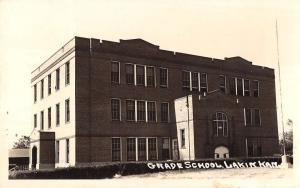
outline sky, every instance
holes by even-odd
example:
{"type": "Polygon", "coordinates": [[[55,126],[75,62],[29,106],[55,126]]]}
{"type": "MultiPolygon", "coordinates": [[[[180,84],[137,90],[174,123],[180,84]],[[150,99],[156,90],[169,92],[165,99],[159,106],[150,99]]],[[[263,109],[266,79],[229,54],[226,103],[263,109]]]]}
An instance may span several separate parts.
{"type": "Polygon", "coordinates": [[[239,1],[235,0],[223,1],[198,1],[194,0],[176,1],[165,0],[161,1],[126,0],[112,1],[78,1],[66,0],[54,1],[46,0],[42,1],[22,0],[0,0],[0,121],[2,142],[9,148],[19,135],[30,135],[33,126],[31,109],[33,103],[32,90],[30,86],[31,72],[74,36],[78,36],[115,41],[126,39],[140,38],[159,46],[163,49],[222,59],[225,57],[240,56],[258,65],[276,69],[276,85],[279,129],[281,130],[280,102],[277,61],[275,23],[277,18],[279,39],[279,57],[281,69],[283,116],[284,123],[289,118],[293,120],[295,129],[300,122],[298,108],[300,57],[300,26],[300,1],[239,1]]]}

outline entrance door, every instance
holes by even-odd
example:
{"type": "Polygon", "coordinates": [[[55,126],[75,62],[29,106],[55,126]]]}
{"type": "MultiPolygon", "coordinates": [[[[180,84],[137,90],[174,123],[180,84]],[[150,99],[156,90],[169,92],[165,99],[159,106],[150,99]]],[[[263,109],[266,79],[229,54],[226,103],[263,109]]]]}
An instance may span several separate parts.
{"type": "Polygon", "coordinates": [[[172,139],[172,152],[173,160],[178,160],[179,159],[178,154],[178,143],[177,139],[172,139]]]}
{"type": "Polygon", "coordinates": [[[37,159],[37,149],[35,145],[32,149],[32,168],[33,170],[36,169],[37,159]]]}

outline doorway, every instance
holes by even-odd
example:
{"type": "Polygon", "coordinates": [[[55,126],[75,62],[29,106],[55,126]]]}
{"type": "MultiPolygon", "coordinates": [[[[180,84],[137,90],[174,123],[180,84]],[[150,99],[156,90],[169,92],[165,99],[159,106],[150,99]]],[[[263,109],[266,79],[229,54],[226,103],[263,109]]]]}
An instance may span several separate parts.
{"type": "Polygon", "coordinates": [[[37,149],[35,145],[32,149],[32,170],[35,170],[36,169],[37,159],[37,149]]]}
{"type": "Polygon", "coordinates": [[[177,139],[172,139],[172,152],[173,160],[179,160],[179,158],[178,155],[179,157],[178,152],[178,143],[177,139]]]}

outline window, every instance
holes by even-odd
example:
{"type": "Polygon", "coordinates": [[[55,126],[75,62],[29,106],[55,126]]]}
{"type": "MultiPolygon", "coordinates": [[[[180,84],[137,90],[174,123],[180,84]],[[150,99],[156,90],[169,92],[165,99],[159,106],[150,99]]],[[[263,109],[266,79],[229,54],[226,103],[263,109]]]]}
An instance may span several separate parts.
{"type": "Polygon", "coordinates": [[[138,65],[136,65],[136,85],[140,86],[144,86],[145,84],[145,71],[144,66],[138,65]]]}
{"type": "Polygon", "coordinates": [[[168,87],[168,69],[166,68],[161,68],[159,69],[160,73],[160,87],[168,87]]]}
{"type": "Polygon", "coordinates": [[[226,93],[226,79],[225,75],[220,75],[219,78],[219,88],[221,92],[226,93]]]}
{"type": "Polygon", "coordinates": [[[48,95],[51,95],[51,74],[49,74],[48,77],[48,95]]]}
{"type": "Polygon", "coordinates": [[[126,83],[129,85],[133,85],[134,83],[134,65],[132,64],[127,64],[125,65],[126,77],[126,83]]]}
{"type": "Polygon", "coordinates": [[[41,85],[40,96],[42,100],[44,97],[44,80],[41,80],[41,85]]]}
{"type": "Polygon", "coordinates": [[[155,72],[154,67],[147,67],[147,75],[146,73],[147,77],[147,87],[155,87],[155,72]]]}
{"type": "Polygon", "coordinates": [[[56,69],[56,85],[55,89],[58,90],[60,89],[60,69],[58,69],[60,68],[56,69]]]}
{"type": "Polygon", "coordinates": [[[170,159],[170,142],[169,138],[162,138],[162,160],[166,160],[170,159]]]}
{"type": "Polygon", "coordinates": [[[38,127],[37,126],[37,114],[34,114],[34,128],[38,127]]]}
{"type": "Polygon", "coordinates": [[[40,124],[41,130],[44,130],[44,111],[41,111],[40,114],[40,124]]]}
{"type": "Polygon", "coordinates": [[[69,139],[66,139],[66,163],[69,163],[69,139]]]}
{"type": "Polygon", "coordinates": [[[253,119],[252,121],[254,124],[254,126],[261,126],[261,122],[260,111],[259,109],[253,109],[253,117],[252,115],[253,119]]]}
{"type": "Polygon", "coordinates": [[[156,107],[155,102],[147,102],[147,111],[148,121],[151,122],[156,122],[156,107]]]}
{"type": "Polygon", "coordinates": [[[185,129],[180,129],[180,133],[181,143],[181,148],[185,148],[185,129]]]}
{"type": "Polygon", "coordinates": [[[261,157],[262,155],[262,144],[260,138],[246,138],[247,153],[248,157],[261,157]]]}
{"type": "Polygon", "coordinates": [[[120,113],[120,100],[118,99],[111,99],[111,110],[112,120],[121,120],[120,113]]]}
{"type": "Polygon", "coordinates": [[[253,96],[255,97],[259,97],[259,81],[254,81],[252,82],[253,86],[253,96]]]}
{"type": "Polygon", "coordinates": [[[135,101],[133,100],[126,100],[126,120],[129,121],[134,121],[135,119],[135,101]]]}
{"type": "Polygon", "coordinates": [[[66,99],[68,100],[65,100],[65,122],[69,122],[70,120],[70,99],[66,99]]]}
{"type": "Polygon", "coordinates": [[[148,138],[148,160],[157,160],[157,155],[156,142],[156,138],[148,138]]]}
{"type": "Polygon", "coordinates": [[[237,88],[236,92],[237,90],[237,95],[242,96],[243,96],[243,86],[242,79],[240,78],[236,78],[236,84],[237,88]]]}
{"type": "Polygon", "coordinates": [[[246,79],[244,79],[244,96],[250,96],[250,80],[246,79]]]}
{"type": "Polygon", "coordinates": [[[112,138],[112,161],[121,161],[121,139],[119,138],[112,138]]]}
{"type": "Polygon", "coordinates": [[[200,92],[201,94],[206,93],[208,92],[207,81],[207,74],[205,73],[201,73],[200,76],[200,92]]]}
{"type": "Polygon", "coordinates": [[[59,146],[59,140],[57,140],[56,143],[56,163],[59,163],[59,149],[60,151],[59,146]]]}
{"type": "Polygon", "coordinates": [[[145,101],[137,101],[137,121],[145,121],[145,101]]]}
{"type": "Polygon", "coordinates": [[[236,95],[236,78],[232,77],[232,79],[231,77],[229,81],[230,91],[231,96],[232,95],[236,95]]]}
{"type": "Polygon", "coordinates": [[[48,110],[48,127],[50,130],[51,126],[51,107],[49,107],[48,110]]]}
{"type": "Polygon", "coordinates": [[[198,82],[199,79],[198,74],[199,73],[196,72],[192,73],[192,90],[194,91],[198,91],[199,81],[198,82]]]}
{"type": "Polygon", "coordinates": [[[37,85],[35,83],[34,88],[34,102],[38,101],[37,100],[37,85]]]}
{"type": "Polygon", "coordinates": [[[65,85],[68,85],[70,82],[70,64],[68,61],[65,65],[65,85]]]}
{"type": "Polygon", "coordinates": [[[213,120],[213,128],[214,136],[228,136],[228,120],[226,114],[221,112],[216,112],[216,113],[213,120]]]}
{"type": "Polygon", "coordinates": [[[161,122],[169,122],[169,103],[161,103],[161,122]]]}
{"type": "Polygon", "coordinates": [[[136,139],[134,138],[127,138],[127,161],[136,161],[136,139]]]}
{"type": "Polygon", "coordinates": [[[120,79],[119,78],[120,74],[119,73],[119,62],[111,62],[111,82],[114,83],[119,84],[120,79]]]}
{"type": "Polygon", "coordinates": [[[255,127],[261,126],[261,121],[260,110],[258,109],[253,109],[247,108],[249,109],[244,108],[244,122],[245,126],[257,126],[255,127]]]}
{"type": "Polygon", "coordinates": [[[138,160],[141,161],[146,161],[146,138],[138,138],[138,160]]]}
{"type": "Polygon", "coordinates": [[[190,88],[190,72],[186,71],[182,71],[182,87],[188,89],[190,88]]]}
{"type": "Polygon", "coordinates": [[[251,115],[252,117],[251,109],[244,109],[244,111],[245,115],[244,113],[245,118],[244,116],[245,121],[245,125],[247,126],[251,126],[252,124],[252,119],[251,115]]]}
{"type": "Polygon", "coordinates": [[[58,104],[60,103],[56,104],[56,125],[58,126],[60,123],[60,104],[58,104]]]}

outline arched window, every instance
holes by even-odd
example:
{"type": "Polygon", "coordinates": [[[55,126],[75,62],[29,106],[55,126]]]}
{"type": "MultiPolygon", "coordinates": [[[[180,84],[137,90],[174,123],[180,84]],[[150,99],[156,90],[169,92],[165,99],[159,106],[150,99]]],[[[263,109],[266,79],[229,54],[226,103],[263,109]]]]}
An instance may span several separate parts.
{"type": "Polygon", "coordinates": [[[226,114],[222,112],[216,112],[216,113],[213,120],[213,131],[215,136],[228,136],[228,120],[226,114]]]}

